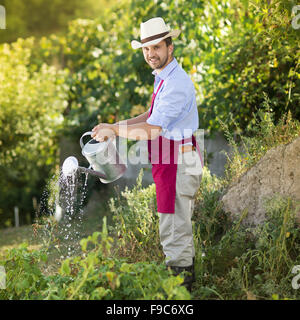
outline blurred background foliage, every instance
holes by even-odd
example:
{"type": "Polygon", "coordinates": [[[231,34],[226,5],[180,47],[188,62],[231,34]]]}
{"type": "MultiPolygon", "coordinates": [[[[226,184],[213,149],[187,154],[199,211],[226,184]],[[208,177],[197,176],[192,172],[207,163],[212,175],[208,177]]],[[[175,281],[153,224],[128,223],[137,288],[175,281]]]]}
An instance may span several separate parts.
{"type": "MultiPolygon", "coordinates": [[[[33,37],[25,40],[20,39],[11,45],[5,44],[0,47],[0,63],[1,67],[0,76],[0,146],[1,150],[0,163],[0,221],[4,222],[1,217],[13,217],[14,206],[21,208],[21,224],[31,222],[31,215],[34,197],[40,198],[45,182],[57,166],[58,137],[64,121],[63,113],[68,104],[68,88],[65,82],[66,73],[46,64],[41,65],[38,71],[33,71],[29,63],[33,48],[33,37]]],[[[5,221],[9,227],[11,219],[5,221]]]]}
{"type": "Polygon", "coordinates": [[[155,16],[163,16],[172,28],[180,28],[182,32],[178,39],[174,39],[176,58],[193,80],[196,89],[200,126],[212,134],[220,129],[220,119],[233,131],[237,124],[246,136],[254,124],[255,114],[264,108],[264,97],[268,95],[277,122],[283,113],[290,111],[293,117],[299,119],[300,113],[300,54],[299,44],[300,30],[292,27],[292,19],[298,18],[291,12],[298,1],[280,0],[214,0],[210,1],[196,0],[174,0],[78,1],[69,2],[32,0],[28,1],[9,0],[0,2],[7,10],[7,30],[0,30],[0,42],[12,42],[18,37],[35,37],[0,46],[0,109],[1,132],[0,137],[0,180],[0,226],[12,224],[13,206],[18,205],[23,215],[33,216],[32,197],[41,197],[42,187],[57,168],[60,136],[68,136],[77,142],[83,132],[89,130],[98,122],[113,122],[138,115],[149,108],[153,83],[153,77],[139,50],[133,51],[130,45],[131,39],[138,39],[140,23],[155,16]]]}
{"type": "Polygon", "coordinates": [[[20,0],[1,0],[0,5],[4,6],[6,10],[6,20],[7,28],[5,32],[1,32],[0,43],[16,41],[19,37],[23,38],[31,36],[39,37],[48,35],[52,33],[62,33],[67,30],[68,22],[73,19],[80,18],[94,18],[103,15],[106,9],[118,1],[116,0],[74,0],[70,1],[56,0],[28,0],[24,1],[20,0]]]}

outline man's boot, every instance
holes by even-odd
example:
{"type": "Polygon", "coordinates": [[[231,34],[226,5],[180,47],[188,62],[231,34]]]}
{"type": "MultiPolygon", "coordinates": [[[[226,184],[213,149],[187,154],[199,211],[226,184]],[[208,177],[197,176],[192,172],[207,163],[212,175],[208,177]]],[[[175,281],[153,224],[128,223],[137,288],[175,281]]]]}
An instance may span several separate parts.
{"type": "Polygon", "coordinates": [[[195,280],[194,263],[192,266],[186,267],[170,266],[171,270],[173,271],[173,275],[176,276],[182,273],[183,272],[185,272],[184,278],[184,282],[181,284],[190,292],[191,292],[192,284],[195,280]]]}

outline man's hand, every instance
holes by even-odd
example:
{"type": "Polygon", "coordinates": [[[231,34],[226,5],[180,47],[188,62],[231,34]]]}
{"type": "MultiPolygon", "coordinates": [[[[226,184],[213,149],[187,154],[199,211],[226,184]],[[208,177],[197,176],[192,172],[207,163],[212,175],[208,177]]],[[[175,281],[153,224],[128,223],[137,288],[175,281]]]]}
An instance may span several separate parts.
{"type": "Polygon", "coordinates": [[[152,140],[158,137],[162,129],[162,128],[158,126],[150,125],[145,122],[142,122],[130,125],[125,125],[127,124],[121,125],[120,123],[114,124],[101,123],[92,129],[93,133],[91,137],[100,142],[104,141],[110,138],[117,136],[128,139],[135,140],[152,140]]]}
{"type": "Polygon", "coordinates": [[[106,141],[107,140],[110,138],[115,137],[116,134],[113,128],[114,125],[105,123],[100,123],[92,129],[93,133],[91,136],[94,139],[100,142],[106,141]]]}

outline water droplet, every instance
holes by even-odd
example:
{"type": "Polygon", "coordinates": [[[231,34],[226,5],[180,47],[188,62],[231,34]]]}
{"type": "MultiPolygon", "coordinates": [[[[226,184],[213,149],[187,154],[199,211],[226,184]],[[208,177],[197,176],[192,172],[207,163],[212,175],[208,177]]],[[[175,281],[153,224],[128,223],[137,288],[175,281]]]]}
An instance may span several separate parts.
{"type": "MultiPolygon", "coordinates": [[[[51,216],[55,218],[57,225],[55,230],[56,236],[60,239],[60,243],[57,246],[60,251],[67,252],[70,257],[80,251],[80,240],[84,234],[82,228],[83,221],[82,217],[83,213],[83,204],[87,194],[87,182],[88,175],[75,174],[71,177],[65,177],[61,171],[59,175],[54,175],[50,180],[42,194],[40,201],[40,208],[39,215],[44,218],[51,216]]],[[[43,235],[45,239],[50,235],[53,225],[51,223],[44,223],[43,235]]],[[[64,260],[64,255],[60,257],[64,260]]]]}

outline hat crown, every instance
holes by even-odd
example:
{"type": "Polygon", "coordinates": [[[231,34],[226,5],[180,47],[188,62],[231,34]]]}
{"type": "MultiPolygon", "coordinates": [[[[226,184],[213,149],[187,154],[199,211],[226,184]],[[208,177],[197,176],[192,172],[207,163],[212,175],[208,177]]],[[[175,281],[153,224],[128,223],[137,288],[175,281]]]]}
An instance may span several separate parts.
{"type": "Polygon", "coordinates": [[[149,20],[145,22],[140,24],[141,40],[150,37],[166,32],[170,31],[170,30],[166,25],[163,19],[164,18],[158,17],[150,19],[149,20]]]}

